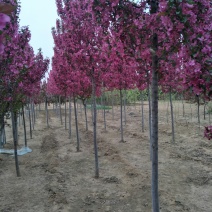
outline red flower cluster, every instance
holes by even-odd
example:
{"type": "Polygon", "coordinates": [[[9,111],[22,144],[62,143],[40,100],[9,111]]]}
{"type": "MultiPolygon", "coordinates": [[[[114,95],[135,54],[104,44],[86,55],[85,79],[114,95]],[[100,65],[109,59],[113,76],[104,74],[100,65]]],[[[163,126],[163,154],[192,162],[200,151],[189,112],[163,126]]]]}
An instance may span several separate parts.
{"type": "Polygon", "coordinates": [[[4,49],[3,41],[4,39],[3,40],[4,36],[4,32],[3,34],[4,28],[5,28],[7,23],[10,22],[10,18],[7,14],[8,10],[10,9],[10,5],[9,4],[1,3],[0,4],[0,33],[1,31],[0,40],[0,54],[2,54],[4,49]]]}

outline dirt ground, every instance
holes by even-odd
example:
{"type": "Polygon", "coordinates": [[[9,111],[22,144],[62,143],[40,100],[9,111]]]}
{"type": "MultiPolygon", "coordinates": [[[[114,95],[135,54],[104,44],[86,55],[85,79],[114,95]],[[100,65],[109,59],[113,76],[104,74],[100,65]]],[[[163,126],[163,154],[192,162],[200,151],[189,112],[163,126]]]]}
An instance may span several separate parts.
{"type": "MultiPolygon", "coordinates": [[[[76,139],[74,117],[72,117],[72,138],[68,140],[68,130],[63,126],[54,110],[50,108],[50,128],[46,127],[44,106],[39,113],[33,133],[33,138],[28,140],[28,145],[33,152],[19,157],[21,177],[16,178],[14,156],[4,154],[0,154],[0,212],[7,212],[134,212],[151,212],[151,164],[149,151],[148,116],[148,105],[146,101],[144,106],[145,124],[145,132],[141,131],[141,105],[127,106],[127,116],[124,134],[125,143],[120,143],[120,112],[119,107],[115,107],[115,116],[113,121],[111,109],[106,114],[107,128],[105,132],[104,128],[102,111],[98,112],[98,134],[100,179],[94,179],[94,156],[90,110],[88,110],[89,122],[89,131],[85,132],[85,120],[82,112],[79,107],[78,113],[80,137],[80,152],[76,152],[76,139]]],[[[176,139],[175,143],[171,143],[171,131],[170,112],[167,113],[167,102],[160,102],[159,107],[159,191],[161,212],[176,212],[180,211],[201,212],[212,212],[212,142],[203,138],[203,129],[209,122],[209,118],[206,114],[206,120],[203,120],[203,108],[201,108],[201,125],[199,133],[197,121],[197,108],[195,104],[185,104],[185,117],[183,117],[182,102],[174,102],[176,139]]],[[[12,141],[11,128],[7,126],[7,143],[4,148],[13,148],[12,141]]],[[[19,145],[23,147],[23,127],[21,122],[19,128],[19,145]]],[[[29,127],[27,135],[29,139],[29,127]]],[[[64,120],[64,109],[63,111],[63,122],[64,120]]]]}

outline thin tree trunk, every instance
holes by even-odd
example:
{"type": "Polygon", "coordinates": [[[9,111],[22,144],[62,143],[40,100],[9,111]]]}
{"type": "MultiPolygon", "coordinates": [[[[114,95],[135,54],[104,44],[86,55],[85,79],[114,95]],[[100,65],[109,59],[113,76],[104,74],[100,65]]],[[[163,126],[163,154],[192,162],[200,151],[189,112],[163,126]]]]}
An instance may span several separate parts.
{"type": "Polygon", "coordinates": [[[65,130],[67,130],[67,108],[66,99],[66,95],[65,97],[65,130]]]}
{"type": "Polygon", "coordinates": [[[17,113],[12,111],[11,110],[12,122],[13,135],[14,147],[14,151],[15,161],[16,171],[17,177],[20,177],[20,172],[18,160],[17,147],[17,113]]]}
{"type": "Polygon", "coordinates": [[[30,104],[31,116],[32,128],[34,131],[34,113],[32,103],[33,105],[31,98],[30,100],[30,104]]]}
{"type": "Polygon", "coordinates": [[[1,116],[0,117],[0,149],[3,149],[4,143],[4,127],[5,129],[4,120],[4,115],[3,115],[1,116]]]}
{"type": "MultiPolygon", "coordinates": [[[[152,134],[151,138],[152,146],[152,200],[153,212],[159,212],[159,203],[158,184],[158,81],[157,62],[157,58],[156,54],[154,55],[153,56],[153,61],[152,80],[152,126],[152,134]]],[[[155,33],[154,35],[155,39],[157,36],[155,33]]]]}
{"type": "Polygon", "coordinates": [[[69,139],[71,139],[71,97],[69,97],[69,139]]]}
{"type": "Polygon", "coordinates": [[[171,112],[171,116],[172,130],[172,142],[175,143],[175,137],[174,122],[173,107],[172,98],[171,91],[171,87],[170,90],[169,94],[170,102],[170,106],[171,112]]]}
{"type": "Polygon", "coordinates": [[[206,103],[204,99],[204,120],[206,120],[206,103]]]}
{"type": "Polygon", "coordinates": [[[122,91],[120,88],[120,126],[121,140],[120,142],[124,142],[123,133],[123,110],[122,95],[122,91]]]}
{"type": "Polygon", "coordinates": [[[114,121],[114,97],[112,92],[111,93],[112,106],[112,118],[114,121]]]}
{"type": "Polygon", "coordinates": [[[36,119],[35,106],[35,105],[34,101],[33,103],[33,111],[34,121],[34,125],[35,127],[36,119]]]}
{"type": "Polygon", "coordinates": [[[179,120],[180,112],[179,113],[180,106],[180,99],[178,102],[178,118],[179,120]]]}
{"type": "Polygon", "coordinates": [[[198,120],[198,124],[199,134],[200,132],[200,105],[199,96],[197,96],[197,112],[198,120]]]}
{"type": "Polygon", "coordinates": [[[24,132],[24,139],[25,147],[27,147],[27,141],[26,128],[25,117],[24,110],[24,106],[22,103],[22,110],[23,118],[24,132]]]}
{"type": "Polygon", "coordinates": [[[126,117],[126,95],[127,97],[126,93],[126,89],[125,88],[124,97],[124,123],[126,126],[126,120],[127,122],[126,117]]]}
{"type": "Polygon", "coordinates": [[[4,125],[3,132],[3,145],[6,144],[6,136],[5,127],[4,125]]]}
{"type": "MultiPolygon", "coordinates": [[[[100,105],[101,103],[101,107],[102,109],[103,103],[103,96],[101,95],[100,101],[101,99],[100,105]]],[[[104,118],[104,111],[101,109],[102,113],[102,118],[104,118]]]]}
{"type": "Polygon", "coordinates": [[[83,101],[84,111],[85,119],[86,127],[86,131],[88,131],[88,124],[87,117],[87,113],[86,100],[83,101]]]}
{"type": "Polygon", "coordinates": [[[28,104],[28,112],[29,118],[30,132],[30,139],[32,139],[32,129],[31,116],[30,108],[30,104],[28,104]]]}
{"type": "Polygon", "coordinates": [[[174,117],[176,123],[177,118],[176,105],[176,97],[175,95],[174,106],[174,117]]]}
{"type": "Polygon", "coordinates": [[[62,115],[61,106],[61,96],[59,96],[59,109],[60,117],[61,125],[63,125],[62,115]]]}
{"type": "Polygon", "coordinates": [[[99,170],[98,153],[97,136],[97,118],[96,101],[96,87],[93,75],[92,78],[92,89],[93,103],[93,107],[94,111],[93,116],[93,137],[94,145],[95,161],[95,178],[99,178],[99,170]]]}
{"type": "Polygon", "coordinates": [[[106,132],[106,113],[105,106],[106,108],[105,99],[105,88],[103,91],[103,95],[102,96],[103,100],[104,114],[104,129],[106,132]]]}
{"type": "Polygon", "coordinates": [[[76,99],[74,95],[74,105],[75,119],[76,130],[77,144],[77,152],[81,151],[80,150],[80,142],[79,138],[78,123],[77,112],[76,99]]]}
{"type": "MultiPolygon", "coordinates": [[[[153,212],[159,212],[160,208],[159,207],[159,203],[158,182],[158,69],[158,59],[157,55],[158,45],[158,35],[154,32],[153,31],[152,40],[152,51],[153,49],[152,57],[152,93],[151,91],[152,97],[152,121],[151,119],[152,125],[152,132],[151,136],[152,148],[152,206],[153,212]]],[[[150,1],[151,6],[150,13],[153,14],[157,13],[158,9],[158,0],[154,0],[150,1]]]]}
{"type": "Polygon", "coordinates": [[[169,117],[168,119],[169,115],[169,112],[168,114],[169,110],[169,100],[167,103],[167,109],[166,114],[167,124],[169,121],[169,117]]]}

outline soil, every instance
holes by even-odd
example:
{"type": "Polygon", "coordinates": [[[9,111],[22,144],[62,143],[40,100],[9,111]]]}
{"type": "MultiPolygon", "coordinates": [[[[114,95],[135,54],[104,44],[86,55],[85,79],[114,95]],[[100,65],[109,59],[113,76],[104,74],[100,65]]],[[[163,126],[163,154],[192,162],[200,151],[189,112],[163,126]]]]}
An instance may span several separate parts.
{"type": "MultiPolygon", "coordinates": [[[[78,111],[80,142],[80,152],[76,152],[76,137],[74,121],[74,116],[72,116],[72,130],[71,139],[68,138],[68,130],[65,130],[65,124],[61,125],[60,120],[51,105],[49,111],[50,116],[49,129],[46,124],[44,106],[37,113],[36,123],[33,132],[33,138],[29,140],[29,128],[27,128],[28,146],[32,152],[19,157],[21,177],[16,177],[14,157],[6,154],[0,154],[0,179],[1,183],[0,194],[0,212],[108,212],[151,212],[151,165],[149,149],[148,112],[148,105],[145,101],[144,108],[144,114],[145,124],[143,133],[141,126],[141,106],[138,104],[134,106],[127,106],[126,115],[126,125],[124,125],[124,142],[120,142],[120,108],[115,106],[115,114],[113,119],[111,110],[106,110],[106,131],[104,127],[102,110],[98,110],[98,141],[100,176],[97,180],[95,176],[91,113],[88,109],[89,130],[85,131],[85,124],[84,113],[79,105],[78,111]]],[[[159,195],[161,212],[176,212],[180,211],[201,212],[212,212],[212,142],[203,137],[204,126],[209,125],[209,117],[207,113],[205,121],[203,115],[203,105],[200,111],[201,125],[199,130],[197,118],[197,105],[185,103],[185,116],[183,116],[183,107],[181,102],[174,102],[175,131],[175,143],[172,143],[170,113],[167,109],[168,103],[163,101],[159,105],[159,195]]],[[[5,149],[13,148],[11,126],[6,126],[7,136],[7,142],[5,149]]],[[[24,145],[22,120],[19,125],[19,148],[24,145]]],[[[63,120],[64,118],[64,106],[63,108],[63,120]]]]}

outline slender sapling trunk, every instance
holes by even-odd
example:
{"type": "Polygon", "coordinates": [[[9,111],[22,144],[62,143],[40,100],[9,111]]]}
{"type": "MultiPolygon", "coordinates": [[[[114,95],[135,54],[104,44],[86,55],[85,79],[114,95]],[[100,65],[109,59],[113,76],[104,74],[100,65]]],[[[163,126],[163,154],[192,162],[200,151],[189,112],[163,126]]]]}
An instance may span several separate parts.
{"type": "Polygon", "coordinates": [[[74,107],[75,119],[76,131],[77,145],[77,152],[81,151],[80,150],[80,144],[79,135],[78,126],[78,122],[77,111],[76,100],[75,95],[73,99],[74,99],[74,107]]]}
{"type": "Polygon", "coordinates": [[[173,107],[172,98],[171,91],[171,87],[170,90],[169,94],[170,102],[170,106],[171,112],[171,116],[172,130],[172,141],[174,144],[175,140],[175,135],[174,126],[174,122],[173,107]]]}
{"type": "Polygon", "coordinates": [[[12,111],[11,113],[12,123],[13,136],[14,146],[14,150],[15,164],[17,177],[20,177],[20,172],[18,160],[17,147],[17,113],[12,111]]]}
{"type": "MultiPolygon", "coordinates": [[[[93,111],[94,109],[93,118],[93,137],[94,145],[95,161],[95,178],[99,178],[99,170],[98,153],[97,136],[97,118],[96,101],[96,87],[94,79],[94,76],[92,76],[92,88],[93,104],[93,111]]],[[[94,73],[94,70],[93,71],[94,73]]]]}
{"type": "Polygon", "coordinates": [[[122,91],[120,88],[120,126],[121,140],[120,142],[124,142],[123,133],[123,108],[122,95],[122,91]]]}

